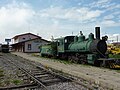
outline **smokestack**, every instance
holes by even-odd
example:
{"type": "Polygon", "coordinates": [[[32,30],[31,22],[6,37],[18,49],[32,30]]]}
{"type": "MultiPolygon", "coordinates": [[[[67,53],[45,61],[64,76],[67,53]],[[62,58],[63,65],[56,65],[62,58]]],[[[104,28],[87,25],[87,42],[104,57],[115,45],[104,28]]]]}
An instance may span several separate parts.
{"type": "Polygon", "coordinates": [[[95,27],[95,29],[96,39],[100,39],[100,27],[95,27]]]}

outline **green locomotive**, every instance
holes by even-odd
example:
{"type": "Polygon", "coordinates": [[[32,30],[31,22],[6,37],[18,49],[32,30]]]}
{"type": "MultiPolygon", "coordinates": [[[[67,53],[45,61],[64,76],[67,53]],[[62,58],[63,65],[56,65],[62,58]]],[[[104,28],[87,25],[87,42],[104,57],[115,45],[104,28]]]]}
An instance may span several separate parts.
{"type": "Polygon", "coordinates": [[[41,56],[44,57],[44,56],[51,57],[56,57],[57,49],[57,42],[51,42],[50,44],[44,45],[40,47],[41,56]]]}
{"type": "MultiPolygon", "coordinates": [[[[100,39],[100,27],[96,27],[95,30],[96,34],[96,38],[94,38],[94,34],[90,33],[88,37],[89,38],[85,38],[85,36],[81,33],[83,32],[80,32],[80,36],[68,36],[60,38],[55,39],[51,44],[42,46],[41,49],[41,55],[43,56],[47,56],[45,55],[50,56],[57,57],[63,59],[67,59],[72,62],[79,63],[86,63],[98,66],[107,66],[111,67],[111,64],[113,69],[113,65],[110,63],[116,63],[116,61],[117,60],[111,59],[109,59],[106,54],[107,48],[106,39],[107,41],[107,36],[101,38],[103,39],[100,39]]],[[[117,61],[117,65],[120,65],[120,62],[117,61]]]]}

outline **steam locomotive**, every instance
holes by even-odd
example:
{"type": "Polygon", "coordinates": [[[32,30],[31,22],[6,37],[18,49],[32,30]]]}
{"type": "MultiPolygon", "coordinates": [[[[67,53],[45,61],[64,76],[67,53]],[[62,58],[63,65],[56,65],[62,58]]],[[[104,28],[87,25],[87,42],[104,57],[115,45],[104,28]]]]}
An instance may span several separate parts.
{"type": "Polygon", "coordinates": [[[102,37],[102,39],[100,39],[100,27],[96,27],[95,26],[96,38],[94,38],[94,34],[90,33],[87,38],[86,39],[82,32],[81,30],[80,32],[80,36],[67,36],[60,38],[58,38],[54,40],[50,43],[46,45],[41,46],[40,50],[41,56],[53,57],[57,57],[62,59],[66,59],[70,61],[75,63],[90,64],[98,66],[101,66],[113,68],[120,68],[120,60],[117,60],[112,58],[108,58],[108,57],[107,53],[106,55],[107,47],[106,41],[108,37],[106,36],[102,37]]]}

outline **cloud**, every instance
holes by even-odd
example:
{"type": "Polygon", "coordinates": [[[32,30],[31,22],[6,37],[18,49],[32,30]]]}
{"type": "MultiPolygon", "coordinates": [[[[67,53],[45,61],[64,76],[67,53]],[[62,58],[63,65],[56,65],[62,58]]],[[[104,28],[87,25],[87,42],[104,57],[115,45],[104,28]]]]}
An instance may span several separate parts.
{"type": "Polygon", "coordinates": [[[112,1],[113,0],[99,0],[97,1],[98,0],[94,1],[94,2],[87,5],[87,7],[94,8],[102,9],[102,10],[106,11],[106,12],[114,10],[113,11],[113,13],[116,9],[120,9],[120,4],[112,1]]]}
{"type": "Polygon", "coordinates": [[[77,7],[68,8],[58,7],[53,7],[42,9],[41,9],[38,11],[33,10],[30,6],[23,2],[19,3],[15,2],[11,2],[13,3],[8,4],[5,6],[0,8],[0,30],[4,30],[3,35],[4,33],[4,36],[12,38],[14,35],[27,32],[37,33],[44,38],[49,39],[52,35],[56,37],[63,35],[64,36],[70,34],[74,31],[74,33],[78,33],[82,28],[86,33],[89,32],[88,30],[93,28],[94,30],[94,24],[92,23],[88,25],[88,24],[83,25],[85,24],[83,23],[93,22],[99,17],[100,17],[103,12],[104,11],[98,10],[92,10],[86,7],[77,8],[77,7]],[[85,26],[87,25],[88,27],[85,26]]]}
{"type": "Polygon", "coordinates": [[[110,3],[109,8],[108,6],[106,10],[113,10],[120,9],[120,5],[115,3],[111,4],[110,3]]]}
{"type": "Polygon", "coordinates": [[[109,15],[107,15],[103,18],[106,20],[110,20],[116,17],[112,14],[109,15]]]}
{"type": "MultiPolygon", "coordinates": [[[[88,6],[85,7],[81,5],[78,7],[65,7],[58,5],[59,6],[49,5],[49,7],[38,9],[32,8],[34,7],[29,4],[24,2],[19,2],[16,0],[13,1],[13,2],[0,7],[0,30],[3,39],[7,37],[11,39],[14,35],[23,33],[27,32],[31,32],[37,34],[38,32],[40,36],[46,39],[48,39],[52,36],[57,37],[68,35],[72,35],[71,34],[73,31],[75,35],[78,34],[79,31],[83,31],[83,33],[87,35],[92,32],[93,34],[94,30],[94,27],[98,24],[99,26],[106,27],[113,27],[120,26],[120,21],[118,20],[114,20],[115,16],[117,16],[117,18],[120,18],[118,15],[120,14],[116,11],[115,11],[111,14],[107,13],[108,7],[116,5],[115,3],[111,4],[109,0],[102,0],[96,1],[89,5],[92,7],[88,6]],[[101,4],[103,6],[101,7],[106,9],[102,9],[100,8],[101,4]],[[94,8],[94,7],[98,7],[99,8],[94,8]]],[[[116,8],[119,8],[119,6],[116,6],[116,8]]]]}
{"type": "Polygon", "coordinates": [[[34,13],[34,11],[30,9],[29,8],[25,3],[18,3],[14,1],[14,2],[11,3],[4,6],[1,6],[0,9],[0,30],[1,34],[5,37],[1,38],[3,39],[7,37],[12,38],[12,35],[16,34],[17,32],[21,32],[28,28],[28,24],[30,19],[33,17],[34,13]]]}
{"type": "Polygon", "coordinates": [[[103,12],[104,11],[98,10],[91,10],[88,8],[83,8],[85,7],[80,8],[72,7],[74,8],[69,8],[65,9],[67,8],[57,7],[51,7],[53,8],[48,8],[41,11],[40,12],[40,16],[46,18],[54,18],[61,19],[72,20],[76,20],[81,21],[82,19],[83,22],[87,20],[91,20],[100,16],[103,12]]]}
{"type": "MultiPolygon", "coordinates": [[[[98,24],[99,26],[106,27],[111,27],[120,26],[120,22],[116,20],[113,19],[115,19],[115,15],[119,13],[115,12],[114,13],[102,16],[102,14],[104,14],[107,12],[104,10],[95,9],[91,9],[87,7],[81,7],[79,8],[75,7],[69,8],[57,7],[53,7],[51,8],[47,8],[43,10],[40,11],[39,14],[40,17],[38,18],[45,18],[50,20],[51,18],[54,19],[55,19],[61,22],[61,20],[65,20],[67,25],[68,23],[72,22],[72,24],[86,24],[88,26],[89,26],[88,24],[93,23],[93,25],[98,24]]],[[[102,1],[97,3],[103,3],[107,2],[107,0],[103,1],[105,0],[102,1]]],[[[118,18],[120,17],[118,16],[117,16],[118,18]]]]}
{"type": "Polygon", "coordinates": [[[94,25],[95,27],[94,23],[92,23],[86,24],[89,22],[93,22],[99,17],[100,17],[103,12],[100,10],[92,10],[88,8],[83,7],[79,8],[75,7],[70,8],[56,7],[52,7],[50,8],[46,8],[38,11],[35,16],[36,20],[34,18],[33,22],[35,25],[31,24],[36,27],[30,29],[34,29],[34,32],[38,32],[39,33],[40,31],[40,36],[41,34],[43,38],[44,37],[48,39],[52,36],[58,37],[59,36],[71,35],[71,34],[73,31],[75,35],[78,34],[79,31],[84,30],[86,34],[87,33],[90,33],[89,29],[90,31],[92,28],[94,33],[94,25]]]}
{"type": "Polygon", "coordinates": [[[107,27],[111,27],[120,26],[120,22],[116,22],[112,20],[108,20],[110,19],[106,20],[103,20],[100,24],[102,25],[100,26],[107,27]]]}
{"type": "Polygon", "coordinates": [[[101,8],[108,8],[111,4],[110,5],[111,0],[95,0],[95,1],[89,4],[88,6],[90,6],[92,8],[96,7],[101,8]]]}

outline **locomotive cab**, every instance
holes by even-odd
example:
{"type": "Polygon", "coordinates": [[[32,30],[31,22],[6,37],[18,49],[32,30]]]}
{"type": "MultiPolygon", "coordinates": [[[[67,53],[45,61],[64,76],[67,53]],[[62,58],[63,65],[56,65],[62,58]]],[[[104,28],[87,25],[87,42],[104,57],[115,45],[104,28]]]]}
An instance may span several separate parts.
{"type": "Polygon", "coordinates": [[[76,36],[67,36],[65,37],[56,39],[57,43],[57,49],[58,55],[63,53],[67,53],[66,52],[68,49],[69,44],[73,42],[74,42],[74,37],[76,36]]]}

